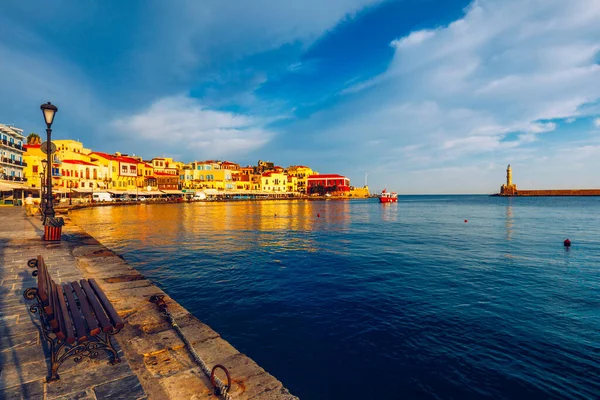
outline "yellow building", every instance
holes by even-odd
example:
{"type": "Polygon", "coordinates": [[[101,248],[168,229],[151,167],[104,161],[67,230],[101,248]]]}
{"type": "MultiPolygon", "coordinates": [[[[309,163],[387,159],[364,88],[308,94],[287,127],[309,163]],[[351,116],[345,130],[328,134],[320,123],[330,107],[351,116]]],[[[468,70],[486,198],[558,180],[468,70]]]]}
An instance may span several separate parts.
{"type": "Polygon", "coordinates": [[[365,186],[361,188],[351,187],[349,193],[348,191],[348,195],[349,197],[362,198],[367,198],[370,196],[369,187],[365,186]]]}
{"type": "MultiPolygon", "coordinates": [[[[108,170],[93,162],[89,156],[90,150],[84,148],[81,142],[70,140],[58,140],[53,142],[58,149],[52,156],[52,183],[54,193],[61,194],[69,193],[88,194],[105,188],[104,178],[108,175],[108,170]]],[[[42,152],[39,144],[26,145],[25,157],[28,161],[27,174],[29,186],[37,188],[41,186],[41,175],[44,170],[44,165],[47,155],[42,152]]]]}
{"type": "Polygon", "coordinates": [[[281,193],[288,193],[287,179],[287,175],[283,172],[276,172],[272,171],[270,172],[266,172],[261,175],[261,190],[266,192],[281,193]]]}
{"type": "Polygon", "coordinates": [[[287,192],[292,193],[298,193],[298,178],[295,176],[287,175],[287,192]]]}
{"type": "Polygon", "coordinates": [[[107,169],[107,177],[104,178],[107,189],[118,192],[125,192],[129,191],[131,193],[136,192],[144,188],[143,184],[145,180],[143,175],[138,175],[138,165],[143,165],[144,171],[146,170],[145,163],[139,159],[134,158],[127,156],[122,156],[119,152],[114,155],[100,152],[92,152],[90,155],[92,162],[107,169]]]}
{"type": "Polygon", "coordinates": [[[313,175],[318,174],[318,172],[314,171],[309,167],[301,165],[297,166],[291,166],[287,168],[288,175],[292,176],[297,178],[297,191],[305,194],[307,191],[307,177],[313,175]]]}
{"type": "Polygon", "coordinates": [[[183,176],[182,182],[182,186],[187,189],[206,189],[231,190],[235,188],[232,176],[232,170],[228,169],[222,168],[221,162],[209,160],[207,161],[195,161],[185,166],[182,170],[181,176],[183,176]]]}

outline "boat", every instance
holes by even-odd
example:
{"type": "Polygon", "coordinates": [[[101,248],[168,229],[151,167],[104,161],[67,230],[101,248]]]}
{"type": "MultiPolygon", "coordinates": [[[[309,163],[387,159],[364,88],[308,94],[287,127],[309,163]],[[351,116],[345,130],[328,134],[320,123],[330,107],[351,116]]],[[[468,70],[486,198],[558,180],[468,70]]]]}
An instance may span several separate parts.
{"type": "Polygon", "coordinates": [[[389,192],[388,193],[386,189],[384,189],[381,194],[378,198],[380,203],[390,203],[397,202],[397,193],[395,192],[389,192]]]}

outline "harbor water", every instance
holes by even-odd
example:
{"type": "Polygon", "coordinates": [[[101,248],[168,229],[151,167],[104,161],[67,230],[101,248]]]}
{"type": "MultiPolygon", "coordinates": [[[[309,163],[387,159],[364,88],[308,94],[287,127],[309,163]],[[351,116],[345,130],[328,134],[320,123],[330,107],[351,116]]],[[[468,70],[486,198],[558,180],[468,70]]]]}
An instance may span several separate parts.
{"type": "Polygon", "coordinates": [[[72,212],[73,221],[125,259],[233,345],[283,382],[292,393],[304,399],[571,399],[595,399],[600,397],[600,197],[508,198],[481,196],[401,196],[397,204],[379,204],[376,199],[347,201],[282,201],[169,204],[97,207],[72,212]],[[562,246],[567,237],[573,245],[568,249],[562,246]]]}

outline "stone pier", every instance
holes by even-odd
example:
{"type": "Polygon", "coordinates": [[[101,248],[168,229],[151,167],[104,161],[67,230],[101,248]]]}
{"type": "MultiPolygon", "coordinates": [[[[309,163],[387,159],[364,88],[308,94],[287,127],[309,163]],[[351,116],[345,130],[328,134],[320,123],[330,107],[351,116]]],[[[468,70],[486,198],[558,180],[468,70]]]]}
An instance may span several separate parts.
{"type": "MultiPolygon", "coordinates": [[[[230,393],[234,399],[285,400],[297,399],[274,377],[232,346],[130,266],[120,257],[103,246],[67,219],[67,224],[63,229],[63,240],[59,243],[48,243],[41,240],[43,228],[38,218],[26,217],[23,209],[15,207],[0,207],[0,399],[217,399],[209,380],[193,360],[185,346],[165,318],[148,299],[152,295],[162,293],[170,311],[199,356],[211,367],[217,364],[224,365],[229,371],[233,381],[230,393]],[[95,278],[125,322],[125,328],[114,337],[122,362],[114,366],[108,364],[108,357],[103,355],[93,360],[85,359],[79,364],[67,360],[59,369],[61,380],[51,383],[44,382],[49,368],[49,349],[41,334],[37,315],[31,314],[22,293],[25,289],[36,285],[26,261],[41,254],[45,259],[50,273],[57,283],[85,278],[95,278]]],[[[220,379],[226,380],[221,371],[220,379]]]]}

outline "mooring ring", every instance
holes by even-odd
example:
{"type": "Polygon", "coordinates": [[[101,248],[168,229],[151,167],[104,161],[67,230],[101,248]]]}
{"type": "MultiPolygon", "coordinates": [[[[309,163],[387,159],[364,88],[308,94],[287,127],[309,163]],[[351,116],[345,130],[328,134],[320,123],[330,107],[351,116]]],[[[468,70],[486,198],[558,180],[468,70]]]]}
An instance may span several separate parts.
{"type": "Polygon", "coordinates": [[[215,372],[218,368],[222,369],[225,373],[227,377],[227,384],[225,387],[227,392],[228,391],[229,391],[231,387],[231,380],[230,375],[228,371],[223,365],[217,364],[212,368],[211,375],[211,384],[215,390],[215,394],[217,395],[221,395],[220,390],[220,388],[216,386],[215,377],[215,372]]]}

